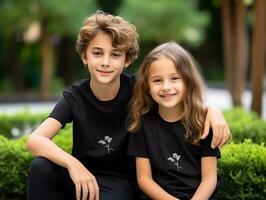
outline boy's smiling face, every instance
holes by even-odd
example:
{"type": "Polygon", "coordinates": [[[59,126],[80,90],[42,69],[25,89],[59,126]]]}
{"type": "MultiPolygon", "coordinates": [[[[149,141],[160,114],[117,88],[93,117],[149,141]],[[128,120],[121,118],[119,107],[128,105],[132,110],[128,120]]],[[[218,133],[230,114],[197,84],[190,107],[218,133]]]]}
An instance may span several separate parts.
{"type": "Polygon", "coordinates": [[[126,52],[123,50],[115,48],[112,44],[112,39],[107,33],[99,32],[90,42],[88,46],[86,51],[86,55],[83,55],[82,58],[83,63],[88,65],[88,69],[90,73],[91,77],[91,81],[94,84],[111,84],[116,82],[120,80],[119,78],[121,73],[122,73],[124,68],[128,66],[126,63],[126,52]]]}

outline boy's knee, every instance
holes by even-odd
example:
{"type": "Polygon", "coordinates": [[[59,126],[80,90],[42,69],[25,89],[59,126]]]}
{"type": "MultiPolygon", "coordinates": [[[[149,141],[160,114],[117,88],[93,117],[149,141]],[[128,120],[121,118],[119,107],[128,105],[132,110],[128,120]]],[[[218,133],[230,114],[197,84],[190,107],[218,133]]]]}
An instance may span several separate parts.
{"type": "Polygon", "coordinates": [[[55,190],[55,182],[57,177],[56,175],[57,165],[45,158],[41,157],[36,157],[32,162],[30,166],[30,170],[28,179],[27,188],[27,200],[36,199],[54,199],[53,194],[54,196],[55,190]]]}
{"type": "Polygon", "coordinates": [[[55,168],[55,164],[53,163],[49,160],[45,158],[41,157],[36,157],[32,162],[30,166],[30,175],[37,176],[48,176],[53,174],[55,168]]]}

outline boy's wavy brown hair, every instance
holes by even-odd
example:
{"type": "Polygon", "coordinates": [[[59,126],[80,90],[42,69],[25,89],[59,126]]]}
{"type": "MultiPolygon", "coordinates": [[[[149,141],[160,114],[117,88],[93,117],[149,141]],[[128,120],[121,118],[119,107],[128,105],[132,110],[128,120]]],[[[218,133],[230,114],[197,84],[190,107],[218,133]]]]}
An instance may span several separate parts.
{"type": "Polygon", "coordinates": [[[184,82],[185,86],[185,90],[183,100],[184,115],[181,119],[186,131],[185,138],[192,143],[198,144],[199,140],[204,128],[204,123],[206,115],[206,109],[203,104],[203,97],[202,92],[203,84],[203,80],[197,68],[197,64],[193,57],[183,48],[175,42],[169,42],[158,46],[149,53],[144,60],[139,69],[133,97],[131,101],[130,112],[128,119],[128,131],[133,132],[137,131],[141,125],[141,117],[155,108],[157,108],[157,103],[154,101],[149,93],[149,86],[148,82],[149,78],[149,69],[151,64],[162,56],[166,56],[173,61],[184,82]]]}
{"type": "Polygon", "coordinates": [[[126,54],[126,62],[129,64],[133,62],[138,56],[139,50],[138,38],[138,34],[136,30],[136,27],[125,20],[121,17],[112,15],[99,10],[90,17],[86,18],[82,27],[79,32],[76,44],[76,49],[80,56],[87,55],[85,53],[90,42],[99,32],[103,32],[109,34],[112,39],[112,43],[114,47],[123,50],[125,50],[126,54]]]}

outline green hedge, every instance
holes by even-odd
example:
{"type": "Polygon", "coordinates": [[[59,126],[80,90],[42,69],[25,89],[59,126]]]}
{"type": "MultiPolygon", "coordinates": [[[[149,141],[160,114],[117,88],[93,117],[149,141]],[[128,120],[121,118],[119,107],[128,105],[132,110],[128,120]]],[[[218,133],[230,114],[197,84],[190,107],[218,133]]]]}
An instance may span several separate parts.
{"type": "Polygon", "coordinates": [[[222,187],[220,190],[220,199],[240,200],[241,199],[256,200],[260,200],[265,199],[266,195],[266,148],[263,143],[260,145],[252,143],[251,140],[247,140],[243,143],[239,144],[229,144],[222,148],[222,156],[218,164],[218,172],[220,177],[222,181],[222,187]]]}
{"type": "MultiPolygon", "coordinates": [[[[10,140],[1,135],[0,136],[0,199],[11,194],[24,194],[26,190],[26,183],[30,164],[33,158],[31,154],[25,149],[25,142],[28,136],[25,136],[17,140],[10,140]]],[[[67,152],[71,152],[72,144],[71,126],[69,124],[65,129],[61,130],[59,134],[54,138],[55,143],[67,152]]]]}
{"type": "Polygon", "coordinates": [[[6,138],[2,136],[0,136],[0,194],[4,195],[6,193],[23,193],[25,190],[25,185],[27,178],[29,163],[31,162],[32,158],[30,154],[25,150],[24,145],[25,137],[21,139],[18,141],[11,141],[6,138]]]}
{"type": "MultiPolygon", "coordinates": [[[[266,195],[266,172],[266,149],[263,143],[266,141],[266,122],[260,119],[256,114],[248,112],[240,108],[236,108],[223,113],[228,121],[233,138],[234,143],[229,144],[222,148],[222,157],[219,161],[219,175],[224,184],[220,190],[220,199],[263,199],[266,195]],[[244,140],[249,137],[252,141],[248,140],[244,140]]],[[[25,194],[27,176],[29,165],[33,158],[26,150],[24,146],[27,135],[17,140],[10,140],[6,138],[12,138],[11,133],[13,128],[18,128],[21,133],[29,133],[29,127],[33,128],[46,118],[47,114],[32,114],[26,111],[11,115],[4,115],[0,116],[0,133],[7,137],[0,136],[0,199],[11,194],[25,194]]],[[[72,130],[71,125],[67,125],[53,140],[62,148],[68,152],[72,151],[71,150],[72,139],[71,134],[72,130]]]]}
{"type": "Polygon", "coordinates": [[[246,139],[251,139],[253,142],[258,144],[266,142],[266,121],[262,120],[256,113],[252,112],[245,111],[243,108],[236,108],[226,111],[224,111],[224,115],[230,127],[230,130],[232,134],[232,140],[236,143],[242,142],[246,139]]]}
{"type": "MultiPolygon", "coordinates": [[[[218,173],[223,183],[221,188],[219,191],[220,195],[220,199],[230,199],[234,200],[238,199],[261,200],[266,196],[266,149],[264,145],[255,144],[250,141],[245,141],[244,143],[238,144],[229,144],[221,149],[222,157],[218,163],[218,173]]],[[[15,141],[13,140],[9,140],[0,135],[0,198],[12,194],[25,194],[29,164],[33,158],[25,149],[24,145],[26,137],[15,141]]],[[[64,149],[69,152],[71,151],[71,146],[72,142],[71,135],[71,128],[67,128],[66,130],[62,130],[60,134],[55,137],[55,142],[64,149]]]]}
{"type": "Polygon", "coordinates": [[[24,111],[18,112],[14,114],[10,115],[11,114],[6,114],[0,115],[0,134],[3,135],[8,138],[18,138],[26,134],[30,134],[47,116],[47,114],[43,113],[33,114],[26,110],[24,111]]]}
{"type": "MultiPolygon", "coordinates": [[[[246,111],[241,108],[235,108],[224,112],[225,117],[228,121],[233,138],[233,141],[236,143],[242,142],[248,138],[254,142],[259,144],[266,141],[266,122],[259,118],[255,113],[246,111]]],[[[8,138],[18,138],[23,135],[31,133],[47,116],[47,113],[33,114],[26,110],[27,111],[22,111],[13,115],[0,115],[0,134],[1,134],[8,138]]]]}

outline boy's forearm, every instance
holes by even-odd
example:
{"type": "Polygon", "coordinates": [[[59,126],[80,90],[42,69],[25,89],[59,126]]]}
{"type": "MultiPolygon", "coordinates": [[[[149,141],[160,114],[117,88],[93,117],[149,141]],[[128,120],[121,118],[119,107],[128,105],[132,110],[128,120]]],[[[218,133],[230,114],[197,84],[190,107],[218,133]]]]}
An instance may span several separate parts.
{"type": "Polygon", "coordinates": [[[69,154],[56,145],[51,139],[38,135],[31,135],[28,140],[27,143],[27,149],[35,156],[41,156],[46,158],[57,164],[66,168],[68,167],[69,159],[74,157],[69,154]]]}
{"type": "Polygon", "coordinates": [[[206,138],[209,132],[209,129],[212,128],[213,134],[213,138],[211,144],[212,148],[221,147],[225,144],[227,143],[230,138],[231,135],[230,130],[228,124],[225,119],[222,112],[218,109],[213,107],[208,107],[207,109],[207,113],[206,118],[204,124],[204,129],[203,134],[201,137],[202,139],[206,138]]]}
{"type": "Polygon", "coordinates": [[[26,148],[35,156],[41,156],[46,158],[57,164],[66,168],[67,168],[71,160],[75,159],[74,158],[73,156],[63,150],[55,144],[52,140],[54,137],[58,132],[62,126],[60,122],[53,118],[47,118],[38,128],[34,130],[32,134],[29,137],[26,143],[26,148]]]}

